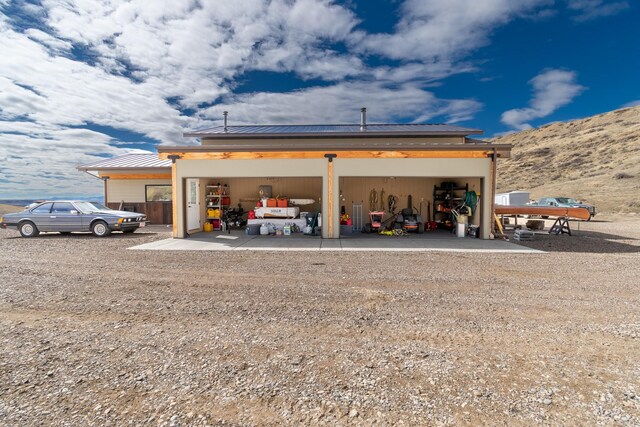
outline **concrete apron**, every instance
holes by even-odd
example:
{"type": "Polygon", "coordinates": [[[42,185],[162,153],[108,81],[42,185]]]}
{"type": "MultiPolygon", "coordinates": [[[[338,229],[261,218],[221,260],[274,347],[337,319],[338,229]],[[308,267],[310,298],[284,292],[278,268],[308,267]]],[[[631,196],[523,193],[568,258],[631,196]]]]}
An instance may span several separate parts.
{"type": "Polygon", "coordinates": [[[131,247],[132,250],[201,251],[227,251],[231,250],[244,251],[368,251],[411,252],[444,252],[515,253],[543,253],[545,252],[500,240],[485,240],[467,237],[461,238],[450,236],[446,233],[436,235],[406,236],[400,237],[369,235],[356,235],[338,239],[323,239],[319,237],[298,234],[290,236],[250,236],[238,231],[233,231],[229,234],[225,233],[199,233],[188,238],[178,239],[170,238],[131,247]]]}

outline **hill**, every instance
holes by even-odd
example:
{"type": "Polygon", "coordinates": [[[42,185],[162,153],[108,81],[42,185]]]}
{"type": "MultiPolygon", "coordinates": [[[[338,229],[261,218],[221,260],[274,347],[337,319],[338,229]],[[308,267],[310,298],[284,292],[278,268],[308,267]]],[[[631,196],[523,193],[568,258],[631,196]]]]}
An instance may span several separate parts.
{"type": "Polygon", "coordinates": [[[599,211],[610,214],[640,212],[640,106],[614,111],[579,120],[549,124],[542,127],[494,138],[492,142],[513,144],[512,158],[498,160],[497,191],[504,192],[517,190],[530,191],[532,198],[547,196],[567,196],[595,204],[599,211]]]}
{"type": "Polygon", "coordinates": [[[0,204],[0,215],[3,214],[18,212],[24,210],[24,207],[17,206],[6,204],[0,204]]]}

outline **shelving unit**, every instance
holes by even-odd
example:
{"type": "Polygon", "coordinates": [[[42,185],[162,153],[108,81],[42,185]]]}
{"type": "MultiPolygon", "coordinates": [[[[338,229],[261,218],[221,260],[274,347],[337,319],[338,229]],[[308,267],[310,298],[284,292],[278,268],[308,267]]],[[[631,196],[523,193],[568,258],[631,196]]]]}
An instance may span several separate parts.
{"type": "Polygon", "coordinates": [[[442,185],[440,186],[434,185],[433,200],[433,217],[439,228],[452,229],[455,222],[455,219],[451,211],[455,208],[463,204],[465,195],[468,190],[468,183],[463,186],[451,185],[442,185]],[[446,224],[448,220],[450,224],[446,224]]]}
{"type": "Polygon", "coordinates": [[[230,197],[228,185],[224,184],[206,185],[206,204],[207,214],[206,218],[213,226],[213,230],[218,231],[222,230],[222,217],[225,211],[230,205],[230,197]],[[209,215],[209,209],[218,209],[220,214],[218,217],[209,215]]]}

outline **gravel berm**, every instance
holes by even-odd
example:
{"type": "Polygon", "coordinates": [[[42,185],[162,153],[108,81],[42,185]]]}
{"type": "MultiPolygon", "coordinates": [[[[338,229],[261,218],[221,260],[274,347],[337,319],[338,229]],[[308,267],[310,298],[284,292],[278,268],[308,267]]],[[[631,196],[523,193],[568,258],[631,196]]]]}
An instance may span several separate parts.
{"type": "Polygon", "coordinates": [[[540,235],[526,245],[549,251],[544,254],[437,253],[205,252],[130,251],[126,247],[168,237],[167,231],[148,231],[99,239],[86,235],[47,235],[25,240],[14,230],[0,230],[0,426],[94,426],[151,425],[177,426],[382,425],[640,425],[640,222],[599,222],[583,223],[573,237],[540,235]]]}

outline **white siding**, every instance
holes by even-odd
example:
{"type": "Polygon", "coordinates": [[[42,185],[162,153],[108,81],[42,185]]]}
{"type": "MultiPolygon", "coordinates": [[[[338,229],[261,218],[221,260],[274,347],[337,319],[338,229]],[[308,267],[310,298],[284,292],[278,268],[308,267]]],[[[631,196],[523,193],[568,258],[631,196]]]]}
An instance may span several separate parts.
{"type": "Polygon", "coordinates": [[[108,198],[107,202],[112,203],[118,203],[122,201],[127,202],[145,202],[145,185],[171,185],[171,179],[110,179],[108,182],[107,196],[108,198]]]}

